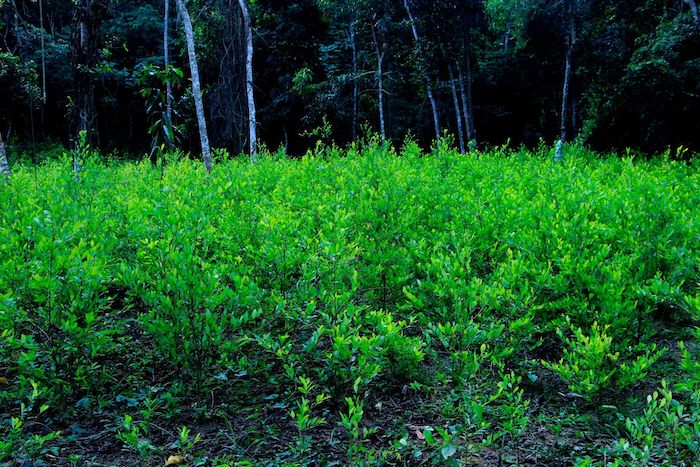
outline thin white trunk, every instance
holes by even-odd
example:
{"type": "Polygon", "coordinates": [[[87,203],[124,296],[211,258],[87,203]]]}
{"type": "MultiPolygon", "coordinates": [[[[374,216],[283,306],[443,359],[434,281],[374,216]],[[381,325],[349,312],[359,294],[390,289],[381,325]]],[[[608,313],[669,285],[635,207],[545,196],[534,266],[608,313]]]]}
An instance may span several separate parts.
{"type": "Polygon", "coordinates": [[[462,120],[462,113],[460,109],[460,105],[458,96],[457,92],[456,83],[451,65],[448,64],[449,82],[455,110],[457,124],[458,134],[461,155],[465,153],[465,146],[463,129],[462,120]]]}
{"type": "MultiPolygon", "coordinates": [[[[169,69],[170,65],[169,54],[169,28],[170,6],[170,0],[165,0],[164,8],[163,33],[164,45],[163,43],[164,63],[167,78],[166,81],[166,125],[171,136],[172,134],[172,84],[170,80],[170,76],[169,69]]],[[[169,143],[171,143],[170,136],[168,136],[169,143]]]]}
{"type": "MultiPolygon", "coordinates": [[[[440,139],[440,132],[439,113],[436,101],[434,97],[433,90],[426,68],[426,64],[423,62],[421,66],[422,77],[426,87],[426,93],[432,109],[436,139],[440,139]]],[[[419,43],[420,45],[420,38],[415,21],[410,8],[409,0],[404,0],[403,4],[409,18],[411,24],[412,32],[415,42],[416,50],[420,53],[419,43]]],[[[423,61],[422,57],[419,58],[423,61]]]]}
{"type": "Polygon", "coordinates": [[[569,99],[569,94],[572,71],[572,60],[573,50],[576,39],[576,35],[573,11],[573,7],[569,1],[568,10],[568,16],[569,28],[566,46],[566,54],[565,69],[562,98],[560,132],[560,139],[557,144],[555,154],[555,160],[560,160],[563,156],[563,145],[567,140],[568,109],[569,99]]]}
{"type": "Polygon", "coordinates": [[[376,77],[378,92],[379,121],[380,125],[380,134],[382,141],[386,141],[385,121],[383,100],[384,96],[383,83],[383,75],[384,45],[380,45],[373,24],[372,31],[377,59],[377,70],[376,77]]]}
{"type": "Polygon", "coordinates": [[[0,173],[4,177],[6,182],[10,184],[10,171],[8,161],[6,155],[5,144],[0,133],[0,173]]]}
{"type": "Polygon", "coordinates": [[[39,0],[40,29],[41,55],[42,81],[42,102],[45,104],[47,100],[46,81],[46,73],[45,50],[45,33],[44,29],[43,6],[43,0],[39,0]]]}
{"type": "Polygon", "coordinates": [[[253,63],[253,58],[254,50],[253,43],[252,24],[249,9],[246,0],[239,0],[240,7],[243,15],[246,43],[246,88],[248,107],[248,113],[250,152],[250,157],[251,163],[255,163],[257,148],[256,111],[254,96],[253,63]]]}
{"type": "Polygon", "coordinates": [[[357,135],[358,98],[359,94],[358,72],[357,57],[357,48],[355,26],[356,28],[356,22],[354,21],[350,24],[349,33],[350,44],[352,53],[353,93],[352,116],[352,139],[355,140],[357,135]]]}
{"type": "Polygon", "coordinates": [[[211,154],[206,124],[204,108],[200,84],[199,72],[195,48],[194,34],[190,17],[183,0],[176,0],[178,9],[183,20],[187,44],[190,65],[192,86],[193,95],[198,122],[201,146],[204,164],[207,171],[211,173],[212,167],[211,154]]]}
{"type": "Polygon", "coordinates": [[[563,86],[562,105],[561,111],[560,132],[562,141],[566,142],[567,138],[568,105],[569,99],[569,94],[571,75],[572,63],[571,54],[567,51],[566,60],[564,82],[563,86]]]}
{"type": "Polygon", "coordinates": [[[432,111],[436,138],[439,139],[441,130],[440,126],[439,117],[439,113],[436,100],[434,96],[433,90],[428,77],[426,75],[426,91],[429,102],[430,102],[432,111]]]}
{"type": "Polygon", "coordinates": [[[473,96],[472,87],[473,81],[471,57],[471,35],[468,35],[468,39],[465,46],[466,54],[466,65],[467,71],[466,80],[467,114],[471,130],[471,134],[469,137],[469,141],[475,146],[477,143],[477,131],[474,119],[473,112],[474,107],[473,102],[473,96]]]}
{"type": "Polygon", "coordinates": [[[506,27],[505,35],[504,40],[504,59],[507,64],[508,58],[508,56],[510,48],[511,37],[512,21],[508,20],[506,27]]]}
{"type": "Polygon", "coordinates": [[[386,140],[385,120],[384,111],[383,96],[384,92],[383,87],[383,63],[384,53],[378,53],[378,67],[377,71],[378,89],[379,119],[380,117],[380,134],[383,141],[386,140]]]}
{"type": "Polygon", "coordinates": [[[563,143],[567,141],[567,115],[569,90],[571,70],[571,56],[567,51],[565,70],[565,74],[563,88],[560,129],[560,138],[556,145],[555,160],[561,160],[563,157],[563,143]]]}
{"type": "Polygon", "coordinates": [[[470,146],[476,145],[476,133],[474,125],[471,98],[471,81],[470,64],[467,62],[468,72],[466,90],[465,89],[465,84],[461,65],[458,64],[458,71],[460,92],[462,104],[462,112],[466,127],[466,137],[470,146]]]}
{"type": "Polygon", "coordinates": [[[22,34],[20,33],[19,20],[19,16],[16,9],[17,7],[15,4],[14,21],[15,35],[17,43],[18,49],[22,50],[23,49],[23,45],[22,34]]]}

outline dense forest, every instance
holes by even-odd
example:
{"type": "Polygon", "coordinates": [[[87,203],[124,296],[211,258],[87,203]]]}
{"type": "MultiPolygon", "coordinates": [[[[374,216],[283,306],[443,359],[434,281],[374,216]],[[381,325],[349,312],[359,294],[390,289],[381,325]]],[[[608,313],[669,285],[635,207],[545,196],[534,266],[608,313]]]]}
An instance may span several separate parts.
{"type": "Polygon", "coordinates": [[[270,148],[285,147],[290,154],[301,154],[318,141],[344,144],[372,131],[396,143],[412,133],[424,146],[447,130],[464,152],[475,144],[536,146],[539,142],[579,141],[601,150],[632,148],[650,152],[679,147],[700,148],[700,23],[697,0],[393,0],[258,0],[249,2],[225,0],[3,0],[0,4],[0,129],[3,137],[25,152],[47,143],[74,147],[79,129],[87,130],[90,143],[103,150],[142,154],[161,144],[175,144],[199,153],[198,111],[206,127],[210,145],[236,154],[252,150],[251,139],[270,148]],[[202,91],[201,105],[196,105],[191,82],[202,91]]]}

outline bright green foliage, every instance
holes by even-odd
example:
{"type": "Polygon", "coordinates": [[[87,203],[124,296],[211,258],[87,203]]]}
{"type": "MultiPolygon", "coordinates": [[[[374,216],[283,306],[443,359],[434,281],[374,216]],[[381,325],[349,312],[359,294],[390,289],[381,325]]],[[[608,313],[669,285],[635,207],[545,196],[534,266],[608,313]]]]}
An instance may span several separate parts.
{"type": "MultiPolygon", "coordinates": [[[[313,458],[328,437],[343,446],[330,451],[343,462],[475,461],[485,445],[518,463],[521,438],[534,428],[533,417],[543,410],[537,391],[559,399],[564,411],[581,411],[569,390],[620,409],[633,422],[614,425],[630,432],[630,446],[636,444],[634,404],[625,408],[625,398],[639,396],[639,382],[652,381],[662,353],[651,340],[669,323],[682,321],[696,304],[700,267],[700,180],[695,163],[604,159],[573,147],[563,163],[553,163],[546,148],[535,154],[497,149],[464,158],[442,141],[425,158],[410,141],[400,153],[371,141],[344,149],[322,147],[297,162],[276,154],[263,154],[255,168],[239,160],[222,161],[208,177],[196,161],[174,161],[160,170],[147,163],[99,165],[87,157],[77,182],[68,159],[34,168],[15,166],[12,185],[0,190],[0,329],[0,431],[0,459],[41,458],[58,441],[39,428],[93,413],[116,421],[110,428],[130,454],[149,464],[168,451],[156,442],[152,419],[217,412],[227,420],[243,411],[257,413],[284,447],[278,451],[255,444],[225,452],[232,460],[281,463],[313,458]],[[385,415],[381,407],[396,407],[393,403],[416,405],[385,415]]],[[[679,446],[669,454],[680,461],[693,460],[686,436],[663,441],[679,446]]],[[[191,451],[197,431],[191,435],[171,433],[178,452],[191,451]]],[[[688,399],[679,423],[687,428],[699,405],[688,399]]],[[[698,378],[692,342],[687,342],[686,370],[698,378]]]]}
{"type": "Polygon", "coordinates": [[[563,339],[568,348],[564,349],[564,357],[560,362],[552,364],[544,361],[544,365],[552,369],[561,379],[567,383],[570,390],[580,394],[591,395],[599,393],[603,389],[612,387],[615,381],[619,387],[623,387],[634,384],[644,379],[647,369],[661,356],[661,352],[656,352],[656,347],[652,344],[646,354],[638,357],[629,363],[617,364],[621,353],[613,351],[613,337],[608,334],[609,325],[603,328],[595,321],[591,328],[590,334],[586,335],[580,328],[572,328],[574,339],[565,338],[562,332],[558,331],[559,336],[563,339]]]}
{"type": "Polygon", "coordinates": [[[627,461],[633,465],[657,465],[667,463],[671,458],[680,461],[677,465],[696,465],[700,460],[700,391],[692,392],[688,407],[679,401],[668,387],[667,382],[663,381],[660,389],[647,397],[647,407],[640,416],[624,420],[624,435],[614,448],[614,452],[619,459],[615,465],[625,465],[627,461]]]}

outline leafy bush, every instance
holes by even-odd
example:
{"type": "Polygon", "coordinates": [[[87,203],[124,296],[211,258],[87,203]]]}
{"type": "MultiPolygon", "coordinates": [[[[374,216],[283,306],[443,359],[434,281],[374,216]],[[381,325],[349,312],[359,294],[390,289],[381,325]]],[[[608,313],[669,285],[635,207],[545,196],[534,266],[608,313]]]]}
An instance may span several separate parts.
{"type": "MultiPolygon", "coordinates": [[[[266,451],[248,434],[227,442],[229,460],[245,462],[254,451],[258,462],[281,463],[310,458],[332,438],[329,459],[343,452],[341,462],[402,462],[410,455],[421,461],[477,463],[492,450],[508,461],[519,462],[520,438],[531,436],[539,417],[550,417],[543,426],[560,426],[584,409],[610,432],[627,430],[630,447],[645,444],[632,431],[646,416],[634,402],[645,385],[682,373],[683,414],[678,424],[692,430],[693,396],[699,375],[694,336],[680,325],[697,314],[697,286],[700,275],[700,180],[695,163],[603,158],[572,146],[566,159],[555,164],[544,155],[499,148],[462,157],[445,138],[425,157],[409,138],[398,156],[393,148],[370,138],[344,149],[320,147],[297,161],[263,151],[257,166],[223,156],[211,175],[179,154],[166,154],[169,163],[155,168],[148,162],[99,164],[86,153],[77,182],[69,160],[52,160],[36,168],[15,166],[13,185],[0,187],[0,259],[0,426],[10,441],[1,446],[25,459],[46,458],[54,447],[76,443],[65,428],[93,418],[116,420],[108,429],[129,454],[151,460],[179,438],[174,432],[167,437],[134,410],[160,393],[154,417],[166,418],[170,427],[194,420],[228,420],[246,415],[239,425],[265,430],[264,440],[279,440],[279,447],[266,451]],[[561,397],[552,372],[572,391],[588,398],[582,410],[577,398],[561,397]],[[542,401],[557,398],[565,415],[555,423],[542,401]],[[25,409],[34,384],[39,390],[43,412],[25,409]],[[682,364],[669,357],[683,338],[682,364]],[[623,419],[610,422],[604,416],[614,405],[623,419]],[[347,435],[339,438],[331,431],[340,426],[347,435]]],[[[675,459],[693,459],[685,438],[658,436],[650,443],[678,446],[675,459]]]]}

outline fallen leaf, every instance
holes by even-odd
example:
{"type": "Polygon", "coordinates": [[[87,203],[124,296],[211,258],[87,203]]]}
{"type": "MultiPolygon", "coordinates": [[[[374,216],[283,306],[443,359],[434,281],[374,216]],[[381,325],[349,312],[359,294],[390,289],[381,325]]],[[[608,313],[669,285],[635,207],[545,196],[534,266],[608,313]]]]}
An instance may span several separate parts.
{"type": "Polygon", "coordinates": [[[8,379],[4,377],[0,377],[0,384],[3,384],[8,382],[9,381],[8,379]]]}
{"type": "Polygon", "coordinates": [[[169,456],[165,464],[165,466],[178,465],[184,462],[185,460],[186,459],[182,456],[176,455],[173,455],[169,456]]]}
{"type": "Polygon", "coordinates": [[[419,440],[425,440],[425,436],[424,435],[420,430],[421,429],[416,429],[415,432],[416,435],[419,440]]]}

